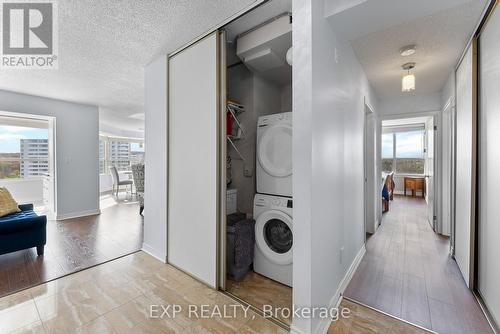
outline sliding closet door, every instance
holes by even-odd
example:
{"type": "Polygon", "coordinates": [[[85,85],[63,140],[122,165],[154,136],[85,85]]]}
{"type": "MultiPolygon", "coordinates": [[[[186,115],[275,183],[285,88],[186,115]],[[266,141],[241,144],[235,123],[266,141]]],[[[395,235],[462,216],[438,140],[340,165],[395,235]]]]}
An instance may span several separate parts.
{"type": "Polygon", "coordinates": [[[217,240],[219,213],[219,137],[219,82],[218,33],[214,33],[175,55],[169,59],[169,137],[168,208],[168,262],[213,287],[217,288],[217,240]]]}
{"type": "Polygon", "coordinates": [[[476,143],[476,123],[475,74],[474,70],[475,54],[475,42],[467,51],[459,67],[456,72],[456,108],[457,112],[456,127],[456,193],[455,218],[456,222],[455,231],[455,257],[464,278],[468,286],[472,286],[473,274],[473,268],[472,264],[473,258],[472,251],[474,250],[475,198],[475,173],[476,153],[475,149],[476,143]]]}
{"type": "Polygon", "coordinates": [[[500,251],[500,204],[498,192],[500,181],[500,95],[498,89],[500,81],[500,45],[498,41],[498,33],[500,29],[500,13],[498,8],[490,18],[480,37],[479,62],[479,74],[480,86],[479,99],[480,103],[479,114],[479,195],[478,208],[479,214],[478,257],[479,261],[478,270],[478,289],[486,305],[498,324],[500,323],[500,262],[498,258],[500,251]]]}

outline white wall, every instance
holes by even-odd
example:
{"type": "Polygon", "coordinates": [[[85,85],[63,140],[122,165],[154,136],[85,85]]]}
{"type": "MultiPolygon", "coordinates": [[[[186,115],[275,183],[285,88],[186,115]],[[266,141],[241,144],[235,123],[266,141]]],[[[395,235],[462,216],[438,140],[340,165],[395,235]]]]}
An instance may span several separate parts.
{"type": "Polygon", "coordinates": [[[56,117],[56,162],[57,184],[57,218],[64,218],[82,215],[95,214],[99,212],[99,185],[98,162],[98,142],[99,120],[97,107],[34,96],[4,91],[0,91],[0,110],[8,112],[24,113],[34,115],[56,117]]]}
{"type": "MultiPolygon", "coordinates": [[[[294,1],[293,43],[294,47],[293,86],[294,128],[294,233],[301,236],[294,241],[294,303],[300,305],[329,306],[338,300],[342,282],[356,257],[363,248],[364,241],[363,186],[363,133],[364,99],[378,111],[378,104],[365,75],[350,46],[339,42],[324,16],[324,1],[294,1]]],[[[318,319],[294,319],[293,330],[309,333],[325,330],[329,323],[318,319]]]]}
{"type": "Polygon", "coordinates": [[[6,179],[0,179],[0,187],[6,187],[18,203],[19,204],[26,204],[30,203],[35,204],[39,204],[43,203],[43,177],[32,177],[30,178],[6,179]]]}
{"type": "Polygon", "coordinates": [[[381,99],[380,102],[379,114],[385,118],[389,118],[393,116],[426,112],[434,112],[442,109],[442,97],[441,93],[429,94],[416,94],[410,93],[410,94],[399,96],[398,97],[381,99]]]}
{"type": "Polygon", "coordinates": [[[166,222],[167,216],[167,132],[167,56],[160,56],[145,67],[145,184],[144,237],[142,249],[151,254],[162,261],[166,262],[167,240],[166,222]]]}
{"type": "Polygon", "coordinates": [[[108,125],[108,124],[100,122],[99,127],[99,133],[102,135],[120,137],[132,138],[137,139],[144,139],[144,132],[142,131],[135,131],[121,128],[108,125]]]}

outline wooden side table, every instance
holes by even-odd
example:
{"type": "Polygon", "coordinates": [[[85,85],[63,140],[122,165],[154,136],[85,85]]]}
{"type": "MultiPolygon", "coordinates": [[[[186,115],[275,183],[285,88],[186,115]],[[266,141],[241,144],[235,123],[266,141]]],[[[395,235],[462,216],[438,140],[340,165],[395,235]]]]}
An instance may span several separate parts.
{"type": "Polygon", "coordinates": [[[422,198],[425,198],[425,178],[423,177],[404,177],[404,196],[408,195],[407,194],[407,189],[411,189],[412,193],[412,197],[416,197],[416,191],[420,189],[422,192],[422,198]]]}

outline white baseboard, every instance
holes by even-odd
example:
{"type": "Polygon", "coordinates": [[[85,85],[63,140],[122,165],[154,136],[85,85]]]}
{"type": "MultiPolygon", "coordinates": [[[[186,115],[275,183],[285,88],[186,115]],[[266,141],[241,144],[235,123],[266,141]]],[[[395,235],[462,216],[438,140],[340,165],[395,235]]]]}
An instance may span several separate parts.
{"type": "MultiPolygon", "coordinates": [[[[329,308],[338,308],[342,300],[342,296],[349,283],[367,251],[364,243],[361,249],[360,249],[341,282],[340,283],[338,288],[330,302],[329,308]]],[[[322,319],[319,325],[314,332],[316,334],[326,334],[331,324],[331,319],[322,319]]]]}
{"type": "Polygon", "coordinates": [[[142,247],[142,251],[143,251],[155,258],[163,263],[167,263],[166,256],[167,255],[163,252],[160,252],[158,251],[154,248],[147,244],[143,242],[142,247]]]}
{"type": "Polygon", "coordinates": [[[82,217],[94,215],[98,215],[102,212],[98,209],[94,210],[87,210],[79,212],[70,213],[66,214],[56,214],[56,220],[64,220],[69,219],[82,217]]]}

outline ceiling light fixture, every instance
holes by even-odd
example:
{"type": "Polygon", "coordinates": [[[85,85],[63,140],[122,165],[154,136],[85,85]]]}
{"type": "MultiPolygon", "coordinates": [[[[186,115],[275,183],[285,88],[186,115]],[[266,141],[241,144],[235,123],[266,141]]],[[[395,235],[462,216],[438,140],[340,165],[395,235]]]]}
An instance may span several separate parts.
{"type": "Polygon", "coordinates": [[[410,74],[410,70],[412,70],[415,66],[415,62],[410,62],[412,63],[407,63],[403,65],[402,66],[403,70],[407,71],[407,74],[403,76],[402,81],[402,92],[409,92],[415,90],[415,76],[414,74],[410,74]]]}
{"type": "Polygon", "coordinates": [[[405,57],[413,55],[416,51],[416,46],[414,45],[407,45],[400,49],[400,52],[401,56],[405,57]]]}

